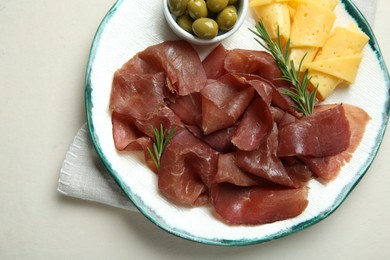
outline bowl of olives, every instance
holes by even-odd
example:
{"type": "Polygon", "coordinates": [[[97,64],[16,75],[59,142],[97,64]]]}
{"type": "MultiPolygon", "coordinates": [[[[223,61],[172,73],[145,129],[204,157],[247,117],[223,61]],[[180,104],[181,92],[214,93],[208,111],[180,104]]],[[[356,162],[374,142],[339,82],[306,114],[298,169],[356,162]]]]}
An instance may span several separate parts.
{"type": "Polygon", "coordinates": [[[163,8],[165,17],[169,26],[178,37],[196,45],[206,45],[220,42],[234,34],[241,26],[245,20],[248,9],[248,0],[163,0],[163,8]]]}

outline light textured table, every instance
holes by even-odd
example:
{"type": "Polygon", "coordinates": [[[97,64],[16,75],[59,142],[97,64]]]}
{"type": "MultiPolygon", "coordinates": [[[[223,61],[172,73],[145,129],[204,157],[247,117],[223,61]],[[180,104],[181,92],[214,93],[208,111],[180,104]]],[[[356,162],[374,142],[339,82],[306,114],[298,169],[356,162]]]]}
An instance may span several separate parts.
{"type": "MultiPolygon", "coordinates": [[[[390,259],[390,165],[389,161],[390,147],[390,129],[386,134],[379,153],[367,174],[337,211],[321,222],[301,232],[272,242],[251,246],[232,248],[203,245],[177,238],[159,229],[140,214],[62,196],[56,190],[60,167],[66,151],[79,127],[85,122],[84,107],[84,77],[91,41],[100,22],[115,0],[21,1],[0,0],[0,180],[0,259],[171,259],[176,256],[182,259],[390,259]]],[[[379,0],[374,30],[387,64],[390,65],[390,35],[388,19],[390,12],[390,1],[379,0]]]]}

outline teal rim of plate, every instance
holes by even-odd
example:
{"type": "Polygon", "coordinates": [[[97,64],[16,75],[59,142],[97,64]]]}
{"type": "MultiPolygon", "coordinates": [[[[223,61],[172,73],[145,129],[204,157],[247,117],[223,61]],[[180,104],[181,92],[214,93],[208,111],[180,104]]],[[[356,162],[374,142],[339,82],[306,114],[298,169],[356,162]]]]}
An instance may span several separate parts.
{"type": "Polygon", "coordinates": [[[91,76],[96,53],[99,48],[99,42],[102,34],[105,28],[120,6],[125,0],[118,0],[110,9],[103,19],[98,28],[92,43],[86,72],[85,83],[85,100],[86,114],[88,127],[92,142],[97,153],[105,167],[121,188],[136,207],[144,216],[161,229],[169,233],[188,240],[204,244],[226,246],[241,246],[257,244],[273,240],[290,235],[307,228],[321,221],[333,213],[343,202],[361,180],[371,165],[380,147],[386,129],[390,114],[390,83],[389,74],[384,60],[374,33],[363,15],[357,7],[349,0],[341,0],[340,2],[344,5],[345,9],[351,16],[362,30],[370,37],[369,44],[376,56],[382,70],[388,91],[385,107],[385,112],[382,119],[383,123],[381,131],[377,136],[376,141],[371,154],[367,159],[360,170],[361,173],[355,181],[344,187],[335,200],[334,204],[318,215],[314,217],[289,228],[260,238],[242,239],[238,240],[197,237],[183,230],[175,229],[165,225],[164,220],[160,218],[156,212],[150,212],[144,209],[143,205],[139,205],[133,195],[131,190],[119,177],[108,160],[101,148],[99,138],[96,134],[95,127],[92,117],[92,109],[93,107],[92,94],[93,89],[91,81],[91,76]]]}

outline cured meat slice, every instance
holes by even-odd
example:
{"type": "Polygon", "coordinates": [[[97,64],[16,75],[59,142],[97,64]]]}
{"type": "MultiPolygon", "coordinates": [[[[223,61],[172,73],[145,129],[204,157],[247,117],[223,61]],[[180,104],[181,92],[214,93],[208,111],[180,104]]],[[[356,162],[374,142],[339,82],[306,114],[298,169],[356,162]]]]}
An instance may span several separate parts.
{"type": "Polygon", "coordinates": [[[240,49],[234,49],[228,51],[224,63],[224,67],[227,72],[234,73],[242,73],[258,75],[266,79],[271,81],[275,86],[282,87],[288,87],[290,86],[288,82],[281,80],[274,80],[277,79],[282,78],[282,74],[280,70],[272,56],[268,53],[264,51],[259,51],[240,49]]]}
{"type": "Polygon", "coordinates": [[[206,86],[201,90],[202,100],[202,129],[205,135],[213,132],[233,125],[245,110],[252,99],[255,91],[245,82],[240,84],[234,81],[234,77],[228,74],[227,74],[218,80],[208,80],[206,86]]]}
{"type": "Polygon", "coordinates": [[[260,96],[268,103],[268,93],[271,93],[271,104],[297,117],[301,117],[295,109],[293,109],[295,104],[293,100],[289,97],[281,93],[284,88],[279,88],[274,85],[275,81],[273,82],[258,75],[252,74],[237,73],[234,75],[240,75],[241,77],[245,77],[248,81],[253,82],[257,81],[262,82],[262,85],[253,84],[253,86],[260,96]],[[263,95],[265,90],[267,94],[263,95]],[[271,90],[267,90],[265,89],[271,88],[271,90]]]}
{"type": "Polygon", "coordinates": [[[225,222],[235,225],[255,225],[269,223],[294,217],[300,215],[308,205],[307,194],[308,196],[308,187],[296,189],[285,189],[278,187],[265,188],[256,186],[245,187],[241,187],[229,184],[219,184],[213,186],[210,190],[212,202],[216,212],[225,222]]]}
{"type": "Polygon", "coordinates": [[[146,148],[151,142],[151,139],[138,130],[133,121],[130,117],[119,114],[120,113],[112,112],[113,137],[115,146],[119,151],[128,150],[126,151],[139,150],[146,148]]]}
{"type": "Polygon", "coordinates": [[[294,184],[290,177],[287,173],[284,166],[279,158],[278,158],[276,153],[278,144],[278,137],[277,128],[275,124],[272,132],[265,142],[257,149],[253,151],[248,151],[238,150],[236,153],[236,163],[239,167],[245,171],[268,180],[274,183],[289,187],[294,187],[294,184]]]}
{"type": "MultiPolygon", "coordinates": [[[[337,177],[341,169],[341,167],[350,161],[354,152],[355,152],[363,137],[365,130],[366,126],[370,119],[370,117],[365,111],[358,107],[352,105],[342,104],[345,110],[345,114],[348,120],[351,132],[349,145],[347,149],[341,153],[333,156],[324,157],[320,158],[306,157],[300,157],[300,159],[304,161],[314,173],[324,181],[329,182],[337,177]]],[[[333,105],[324,105],[316,107],[316,111],[321,111],[326,110],[335,106],[333,105]]]]}
{"type": "Polygon", "coordinates": [[[225,128],[212,133],[208,135],[204,135],[200,129],[201,128],[199,128],[195,126],[191,126],[187,125],[187,128],[193,135],[202,140],[215,150],[222,153],[227,153],[231,152],[235,150],[235,148],[231,141],[232,138],[234,133],[235,132],[237,127],[235,125],[231,127],[225,128]]]}
{"type": "Polygon", "coordinates": [[[267,138],[271,132],[273,127],[273,121],[271,112],[269,106],[260,98],[256,98],[248,108],[244,114],[243,118],[239,124],[237,129],[232,139],[232,143],[241,150],[248,151],[252,151],[259,147],[267,138]]]}
{"type": "Polygon", "coordinates": [[[176,204],[186,206],[195,206],[206,202],[208,195],[208,187],[212,182],[217,170],[218,157],[216,152],[207,145],[195,137],[187,129],[183,128],[176,131],[167,146],[161,158],[161,163],[158,175],[158,185],[160,193],[176,204]]]}
{"type": "Polygon", "coordinates": [[[150,114],[154,113],[159,109],[165,105],[164,98],[164,93],[163,89],[166,83],[166,78],[164,73],[148,74],[143,75],[130,73],[128,71],[120,70],[115,73],[112,88],[110,99],[110,109],[118,113],[130,116],[137,119],[143,119],[148,118],[150,114]]]}
{"type": "Polygon", "coordinates": [[[220,154],[218,158],[218,170],[213,182],[217,183],[221,183],[225,182],[233,184],[239,186],[270,186],[270,182],[269,182],[254,175],[246,173],[237,166],[235,162],[235,157],[234,153],[228,153],[224,154],[220,154]]]}
{"type": "Polygon", "coordinates": [[[284,165],[285,167],[286,172],[292,181],[293,183],[292,187],[297,188],[304,187],[312,178],[313,174],[309,167],[301,162],[297,161],[297,162],[291,165],[284,165]]]}
{"type": "Polygon", "coordinates": [[[223,45],[219,44],[202,62],[207,78],[212,79],[217,79],[225,74],[226,74],[226,70],[224,68],[224,62],[227,52],[223,45]]]}
{"type": "Polygon", "coordinates": [[[178,41],[167,41],[147,48],[138,54],[139,58],[149,64],[153,67],[158,68],[165,73],[168,79],[168,87],[171,91],[180,95],[187,95],[191,93],[200,91],[204,86],[207,80],[206,74],[200,59],[194,48],[187,42],[183,40],[178,41]]]}
{"type": "Polygon", "coordinates": [[[201,103],[202,98],[199,92],[197,92],[184,96],[179,96],[173,99],[168,101],[168,106],[173,110],[175,114],[179,116],[182,121],[186,124],[197,126],[201,127],[202,117],[202,101],[201,103]]]}
{"type": "Polygon", "coordinates": [[[279,139],[278,156],[304,156],[323,157],[337,154],[347,149],[350,141],[350,132],[348,120],[345,115],[343,105],[304,117],[292,123],[283,125],[279,130],[279,139]]]}

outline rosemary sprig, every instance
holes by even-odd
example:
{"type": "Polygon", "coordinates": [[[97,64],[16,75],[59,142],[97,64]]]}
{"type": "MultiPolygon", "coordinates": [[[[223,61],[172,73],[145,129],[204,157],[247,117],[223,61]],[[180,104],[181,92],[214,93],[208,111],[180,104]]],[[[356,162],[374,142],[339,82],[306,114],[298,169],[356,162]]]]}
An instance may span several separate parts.
{"type": "Polygon", "coordinates": [[[314,107],[316,94],[318,86],[310,93],[307,88],[310,78],[308,78],[308,70],[306,69],[301,80],[300,73],[302,63],[306,55],[302,59],[299,64],[298,69],[295,68],[294,63],[290,58],[290,40],[289,38],[283,51],[283,49],[280,35],[278,27],[278,37],[276,42],[274,42],[268,33],[263,22],[260,19],[255,27],[257,31],[250,29],[258,38],[254,39],[271,53],[283,75],[281,79],[290,82],[294,87],[290,89],[285,89],[282,93],[290,97],[295,103],[295,108],[301,112],[306,116],[312,114],[314,107]]]}
{"type": "Polygon", "coordinates": [[[147,150],[157,168],[157,171],[160,167],[160,160],[164,150],[169,141],[176,130],[176,128],[171,129],[168,134],[167,132],[164,128],[162,124],[160,124],[160,129],[156,128],[152,126],[152,128],[155,138],[155,143],[153,143],[153,152],[148,146],[147,150]]]}

